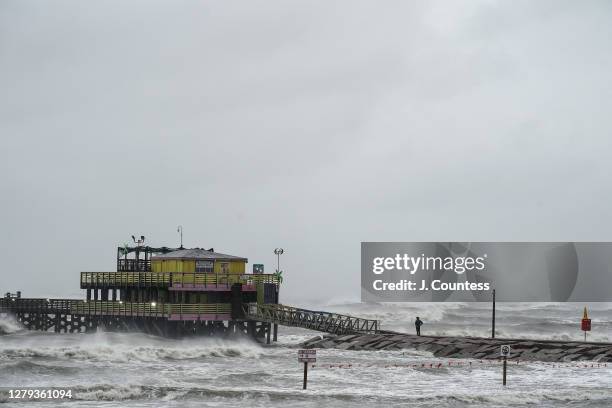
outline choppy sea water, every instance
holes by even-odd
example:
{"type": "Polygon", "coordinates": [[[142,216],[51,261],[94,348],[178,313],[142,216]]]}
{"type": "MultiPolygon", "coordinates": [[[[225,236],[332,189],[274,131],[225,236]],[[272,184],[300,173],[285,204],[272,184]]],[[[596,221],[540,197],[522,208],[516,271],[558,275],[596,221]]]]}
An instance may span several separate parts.
{"type": "MultiPolygon", "coordinates": [[[[260,407],[351,407],[356,405],[378,407],[414,406],[419,407],[520,407],[536,405],[540,407],[612,407],[612,367],[554,366],[549,363],[522,363],[508,366],[508,387],[501,386],[501,368],[498,364],[464,360],[460,366],[455,359],[434,358],[429,352],[408,351],[388,351],[366,352],[335,350],[318,350],[317,364],[309,370],[309,390],[301,390],[303,370],[296,360],[296,348],[299,343],[319,333],[281,327],[278,343],[266,347],[250,341],[227,341],[210,338],[171,340],[135,333],[57,334],[22,331],[14,322],[3,320],[0,325],[0,387],[68,387],[74,390],[73,401],[31,403],[37,406],[137,407],[217,407],[221,406],[260,407]]],[[[412,332],[412,322],[417,314],[425,321],[423,334],[490,336],[490,305],[473,303],[469,304],[386,304],[304,305],[317,309],[381,319],[384,329],[412,332]]],[[[499,304],[497,310],[497,336],[576,340],[583,339],[579,326],[583,304],[499,304]]],[[[612,341],[612,304],[597,304],[589,306],[594,328],[588,339],[596,341],[612,341]]],[[[4,400],[3,407],[22,407],[30,404],[4,400]]]]}

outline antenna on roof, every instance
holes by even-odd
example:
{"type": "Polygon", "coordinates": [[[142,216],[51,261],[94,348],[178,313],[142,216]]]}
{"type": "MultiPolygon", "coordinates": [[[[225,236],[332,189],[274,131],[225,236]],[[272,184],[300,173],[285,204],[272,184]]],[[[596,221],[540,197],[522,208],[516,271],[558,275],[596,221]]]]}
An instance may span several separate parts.
{"type": "Polygon", "coordinates": [[[144,245],[145,239],[144,235],[141,235],[140,239],[137,240],[135,236],[133,235],[131,236],[135,244],[139,247],[144,245]]]}
{"type": "Polygon", "coordinates": [[[183,229],[182,225],[179,225],[177,228],[177,232],[181,233],[180,234],[180,249],[183,249],[183,229]]]}

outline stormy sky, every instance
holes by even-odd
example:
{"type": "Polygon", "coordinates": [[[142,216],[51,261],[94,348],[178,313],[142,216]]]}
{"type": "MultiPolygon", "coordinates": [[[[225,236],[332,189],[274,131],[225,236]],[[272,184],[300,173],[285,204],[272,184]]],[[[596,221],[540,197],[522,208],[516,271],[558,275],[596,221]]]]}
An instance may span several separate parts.
{"type": "Polygon", "coordinates": [[[3,0],[0,4],[0,214],[0,291],[21,289],[25,296],[77,296],[79,271],[113,271],[117,246],[129,241],[132,234],[146,235],[148,245],[178,245],[177,225],[184,225],[185,246],[209,247],[265,264],[267,273],[275,269],[274,247],[286,248],[280,266],[286,273],[280,302],[338,302],[360,299],[360,241],[612,240],[611,190],[612,6],[608,1],[406,1],[396,2],[316,1],[55,1],[3,0]]]}

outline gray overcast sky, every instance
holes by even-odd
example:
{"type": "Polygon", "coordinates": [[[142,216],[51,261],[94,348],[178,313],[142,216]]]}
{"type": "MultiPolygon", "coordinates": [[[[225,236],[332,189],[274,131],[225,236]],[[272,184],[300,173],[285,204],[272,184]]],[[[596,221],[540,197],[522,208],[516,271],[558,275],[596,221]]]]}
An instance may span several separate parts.
{"type": "Polygon", "coordinates": [[[0,185],[1,253],[0,290],[23,290],[25,296],[65,296],[78,294],[78,271],[112,271],[117,245],[128,241],[131,234],[144,234],[151,245],[178,245],[177,224],[184,225],[186,246],[210,247],[266,264],[267,271],[274,270],[274,247],[286,248],[281,267],[286,270],[281,302],[358,300],[359,294],[360,241],[612,240],[611,191],[612,4],[607,1],[404,1],[400,2],[312,1],[53,1],[3,0],[0,4],[0,185]]]}

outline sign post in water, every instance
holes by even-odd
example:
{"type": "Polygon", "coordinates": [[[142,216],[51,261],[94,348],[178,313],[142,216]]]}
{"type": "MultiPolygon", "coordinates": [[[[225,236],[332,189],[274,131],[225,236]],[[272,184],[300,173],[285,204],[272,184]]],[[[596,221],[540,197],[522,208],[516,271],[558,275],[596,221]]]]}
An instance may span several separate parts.
{"type": "Polygon", "coordinates": [[[509,345],[502,345],[500,349],[500,354],[503,358],[503,386],[506,386],[506,382],[507,364],[507,357],[510,355],[511,349],[509,345]]]}
{"type": "Polygon", "coordinates": [[[304,368],[303,389],[307,389],[307,381],[308,363],[316,363],[316,349],[299,349],[298,352],[298,362],[304,362],[304,368]]]}

